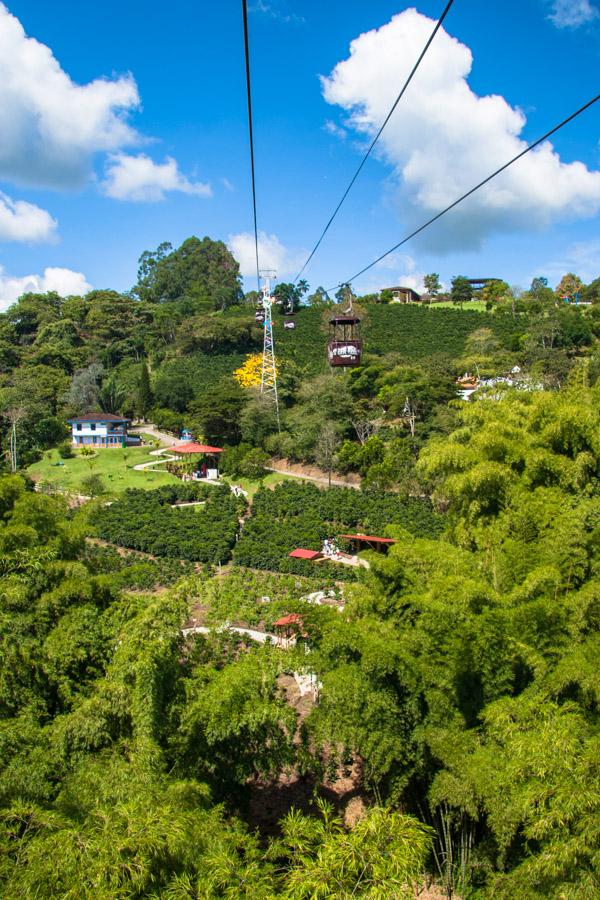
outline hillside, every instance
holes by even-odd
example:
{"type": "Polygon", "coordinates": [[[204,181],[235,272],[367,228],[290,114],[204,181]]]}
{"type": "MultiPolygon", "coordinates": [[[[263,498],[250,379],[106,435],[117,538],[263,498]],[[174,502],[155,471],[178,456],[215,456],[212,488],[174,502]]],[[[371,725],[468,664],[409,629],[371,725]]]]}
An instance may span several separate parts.
{"type": "MultiPolygon", "coordinates": [[[[479,328],[490,328],[500,341],[510,346],[524,323],[507,316],[466,309],[442,308],[395,304],[370,304],[365,307],[367,314],[361,325],[365,354],[381,357],[391,353],[400,354],[404,359],[417,361],[436,354],[443,354],[451,358],[459,357],[464,353],[467,337],[479,328]]],[[[300,307],[294,317],[295,329],[284,329],[284,319],[276,309],[273,316],[276,353],[284,367],[287,361],[294,362],[307,376],[329,373],[325,350],[327,330],[324,324],[327,312],[321,308],[300,307]]],[[[189,354],[198,366],[205,366],[211,370],[204,373],[211,381],[230,373],[242,363],[245,353],[236,350],[227,352],[189,354]]],[[[243,309],[233,308],[222,313],[223,320],[238,320],[245,314],[243,309]]],[[[252,353],[260,344],[260,334],[245,349],[252,353]]]]}

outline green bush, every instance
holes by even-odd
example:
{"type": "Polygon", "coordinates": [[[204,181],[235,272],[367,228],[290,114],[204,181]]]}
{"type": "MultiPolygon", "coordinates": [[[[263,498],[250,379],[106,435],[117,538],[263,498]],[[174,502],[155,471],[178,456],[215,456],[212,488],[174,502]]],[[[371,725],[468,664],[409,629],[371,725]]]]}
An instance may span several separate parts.
{"type": "Polygon", "coordinates": [[[106,493],[106,488],[100,475],[96,473],[92,473],[81,480],[81,490],[84,495],[94,498],[106,493]]]}
{"type": "Polygon", "coordinates": [[[63,459],[68,459],[74,457],[74,452],[73,447],[70,441],[65,441],[57,447],[59,456],[63,459]]]}
{"type": "Polygon", "coordinates": [[[141,556],[133,552],[119,553],[115,548],[89,543],[86,547],[85,560],[87,568],[93,574],[111,575],[116,587],[132,590],[148,590],[172,585],[181,578],[194,574],[195,566],[190,562],[167,558],[155,560],[141,556]]]}

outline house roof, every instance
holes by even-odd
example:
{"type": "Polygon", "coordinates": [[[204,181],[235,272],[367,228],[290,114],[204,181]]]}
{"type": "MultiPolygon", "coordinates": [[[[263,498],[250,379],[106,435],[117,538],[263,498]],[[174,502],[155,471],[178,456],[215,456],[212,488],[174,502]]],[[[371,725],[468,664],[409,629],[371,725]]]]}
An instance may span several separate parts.
{"type": "Polygon", "coordinates": [[[309,549],[297,548],[292,551],[288,554],[290,558],[304,559],[311,560],[319,558],[322,554],[318,551],[310,550],[309,549]]]}
{"type": "Polygon", "coordinates": [[[222,448],[205,445],[193,441],[187,443],[174,446],[170,448],[170,451],[179,454],[188,454],[219,453],[223,452],[222,448]]]}
{"type": "Polygon", "coordinates": [[[385,544],[393,544],[397,542],[394,539],[383,537],[363,535],[364,534],[341,534],[340,538],[365,542],[385,544]]]}
{"type": "Polygon", "coordinates": [[[400,286],[394,286],[387,288],[387,290],[396,291],[405,291],[410,292],[418,296],[422,296],[414,288],[407,286],[398,285],[400,286]]]}
{"type": "Polygon", "coordinates": [[[95,423],[104,422],[113,422],[126,423],[130,421],[128,418],[108,413],[98,412],[89,413],[68,419],[68,423],[89,422],[95,423]]]}
{"type": "Polygon", "coordinates": [[[302,626],[303,622],[301,616],[297,614],[289,614],[282,617],[273,623],[274,627],[291,625],[296,624],[302,626]]]}

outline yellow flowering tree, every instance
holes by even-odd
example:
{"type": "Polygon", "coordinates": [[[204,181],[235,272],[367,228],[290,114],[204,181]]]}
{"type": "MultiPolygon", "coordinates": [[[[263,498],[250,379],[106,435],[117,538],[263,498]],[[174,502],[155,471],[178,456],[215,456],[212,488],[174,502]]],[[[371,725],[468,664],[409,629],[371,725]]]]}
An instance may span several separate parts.
{"type": "MultiPolygon", "coordinates": [[[[260,386],[261,382],[262,358],[262,353],[256,353],[247,356],[245,361],[242,366],[235,370],[233,374],[239,385],[244,388],[248,388],[260,386]]],[[[276,362],[276,367],[277,375],[279,375],[279,366],[276,362]]]]}

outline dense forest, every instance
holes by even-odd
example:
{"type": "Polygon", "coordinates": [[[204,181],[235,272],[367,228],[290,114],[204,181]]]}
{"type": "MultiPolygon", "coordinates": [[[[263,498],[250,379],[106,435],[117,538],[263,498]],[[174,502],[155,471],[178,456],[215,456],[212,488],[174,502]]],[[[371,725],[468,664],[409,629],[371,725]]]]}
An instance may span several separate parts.
{"type": "Polygon", "coordinates": [[[458,278],[445,303],[437,288],[419,305],[392,304],[387,293],[352,299],[362,319],[365,350],[361,367],[332,375],[325,362],[326,322],[337,302],[348,302],[350,285],[330,299],[320,288],[278,286],[283,310],[294,309],[294,330],[275,312],[282,428],[249,377],[263,334],[254,314],[255,294],[243,295],[237,262],[222,242],[194,238],[144,254],[131,292],[93,291],[84,297],[27,294],[0,317],[0,406],[3,449],[14,429],[17,455],[3,455],[0,481],[0,893],[7,898],[393,898],[591,898],[600,896],[600,679],[600,278],[585,287],[568,275],[554,292],[541,277],[523,292],[497,281],[484,289],[476,309],[458,278]],[[33,482],[29,467],[52,447],[68,456],[66,418],[90,410],[124,413],[176,434],[185,426],[199,439],[224,447],[223,472],[254,488],[241,498],[226,486],[178,484],[113,492],[106,486],[85,504],[33,482]],[[365,568],[289,559],[293,547],[319,550],[323,540],[347,531],[385,535],[395,541],[388,553],[361,553],[365,568]],[[359,478],[354,488],[286,481],[274,486],[265,476],[269,460],[282,458],[359,478]],[[470,403],[459,399],[456,379],[468,371],[487,383],[470,403]],[[294,640],[282,639],[281,623],[294,622],[294,640]],[[583,305],[563,302],[565,293],[581,297],[583,305]]]}

